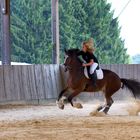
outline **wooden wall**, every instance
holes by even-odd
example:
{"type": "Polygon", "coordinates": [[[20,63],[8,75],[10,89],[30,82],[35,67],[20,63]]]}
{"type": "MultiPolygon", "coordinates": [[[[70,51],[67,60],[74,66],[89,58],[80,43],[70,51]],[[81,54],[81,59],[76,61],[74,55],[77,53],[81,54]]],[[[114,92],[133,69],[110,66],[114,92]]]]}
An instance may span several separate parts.
{"type": "Polygon", "coordinates": [[[28,100],[45,99],[56,98],[61,90],[62,88],[61,74],[60,67],[59,65],[29,65],[19,66],[12,65],[14,66],[0,66],[0,101],[13,101],[28,100]]]}
{"type": "MultiPolygon", "coordinates": [[[[0,102],[13,101],[21,101],[26,100],[24,101],[33,100],[39,100],[52,99],[57,98],[58,95],[60,91],[64,88],[66,80],[66,74],[61,66],[57,65],[49,64],[51,65],[26,65],[18,66],[20,65],[14,66],[16,65],[10,66],[0,66],[0,102]]],[[[140,81],[140,65],[121,65],[115,64],[117,65],[101,65],[101,67],[106,69],[110,69],[118,74],[122,78],[132,78],[136,79],[140,81]]],[[[94,93],[96,94],[90,93],[88,94],[82,94],[80,95],[84,98],[85,96],[89,98],[94,97],[92,98],[98,97],[101,95],[97,93],[94,93]]],[[[126,95],[126,91],[122,90],[120,90],[116,95],[116,96],[121,98],[126,95]]]]}

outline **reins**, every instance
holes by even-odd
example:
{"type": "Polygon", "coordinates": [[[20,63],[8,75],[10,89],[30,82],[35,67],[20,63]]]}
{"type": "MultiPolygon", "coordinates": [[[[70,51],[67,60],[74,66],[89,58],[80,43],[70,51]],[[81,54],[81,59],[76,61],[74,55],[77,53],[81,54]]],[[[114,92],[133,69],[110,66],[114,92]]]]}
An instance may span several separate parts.
{"type": "MultiPolygon", "coordinates": [[[[68,71],[73,71],[74,68],[75,70],[75,67],[73,66],[67,66],[63,65],[65,66],[65,72],[68,71]]],[[[78,70],[79,68],[79,70],[84,68],[82,67],[77,68],[79,67],[76,68],[78,70]]]]}
{"type": "MultiPolygon", "coordinates": [[[[64,64],[65,68],[65,73],[66,71],[70,71],[70,72],[74,70],[80,71],[78,70],[84,69],[84,67],[82,65],[83,62],[80,57],[77,56],[73,58],[75,58],[75,61],[77,61],[77,65],[75,62],[75,65],[73,64],[74,65],[70,64],[64,64]]],[[[72,57],[71,56],[67,56],[67,58],[68,60],[68,57],[72,57]]]]}

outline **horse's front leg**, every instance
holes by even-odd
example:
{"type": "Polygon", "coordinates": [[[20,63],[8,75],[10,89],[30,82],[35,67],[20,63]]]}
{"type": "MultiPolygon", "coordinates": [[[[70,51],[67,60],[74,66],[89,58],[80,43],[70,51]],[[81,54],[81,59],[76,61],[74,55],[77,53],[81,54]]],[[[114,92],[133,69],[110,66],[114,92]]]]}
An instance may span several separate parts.
{"type": "Polygon", "coordinates": [[[83,106],[79,103],[73,103],[72,99],[79,94],[80,94],[81,90],[75,90],[68,98],[68,102],[73,106],[71,107],[75,107],[79,109],[79,108],[83,108],[83,106]]]}
{"type": "Polygon", "coordinates": [[[58,97],[57,101],[61,100],[60,99],[67,90],[68,92],[68,87],[66,87],[66,88],[62,90],[58,96],[58,97]]]}
{"type": "Polygon", "coordinates": [[[61,109],[64,109],[64,101],[66,98],[64,95],[63,97],[64,93],[68,90],[68,86],[67,88],[63,89],[60,93],[57,100],[56,101],[57,106],[61,109]]]}

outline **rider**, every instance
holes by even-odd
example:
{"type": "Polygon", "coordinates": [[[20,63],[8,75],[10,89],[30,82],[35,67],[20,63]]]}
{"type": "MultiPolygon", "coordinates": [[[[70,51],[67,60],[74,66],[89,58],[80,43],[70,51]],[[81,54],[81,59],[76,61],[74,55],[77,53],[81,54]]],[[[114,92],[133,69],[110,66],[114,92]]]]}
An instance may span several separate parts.
{"type": "Polygon", "coordinates": [[[82,44],[82,50],[78,53],[78,57],[80,54],[86,63],[81,64],[84,66],[82,67],[87,67],[89,77],[92,79],[94,87],[95,86],[96,86],[97,77],[96,70],[97,69],[99,69],[99,64],[97,59],[94,55],[93,52],[95,51],[93,39],[91,37],[88,41],[84,41],[82,44]]]}

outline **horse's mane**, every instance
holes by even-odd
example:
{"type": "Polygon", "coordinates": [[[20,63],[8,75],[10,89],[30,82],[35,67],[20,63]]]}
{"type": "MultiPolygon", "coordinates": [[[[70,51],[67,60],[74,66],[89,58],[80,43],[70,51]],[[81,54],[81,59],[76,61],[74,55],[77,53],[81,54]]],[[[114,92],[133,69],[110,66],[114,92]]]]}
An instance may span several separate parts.
{"type": "Polygon", "coordinates": [[[77,55],[77,53],[81,50],[74,48],[70,49],[69,49],[65,52],[70,56],[77,55]]]}
{"type": "Polygon", "coordinates": [[[82,64],[83,62],[80,58],[79,56],[78,58],[78,54],[80,51],[80,49],[75,48],[69,49],[67,51],[67,55],[71,56],[69,57],[76,56],[77,60],[82,64]]]}

